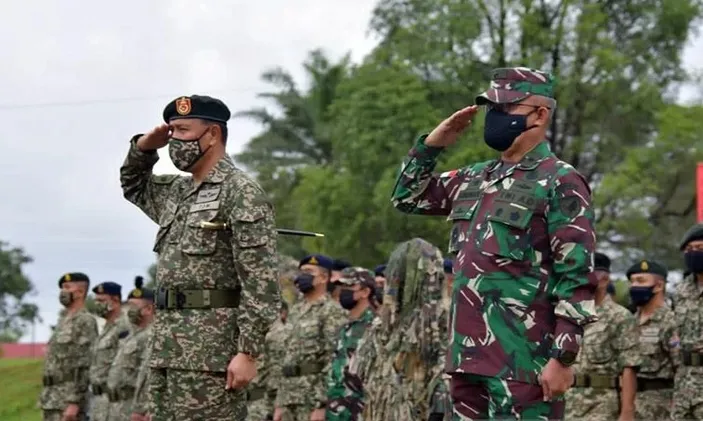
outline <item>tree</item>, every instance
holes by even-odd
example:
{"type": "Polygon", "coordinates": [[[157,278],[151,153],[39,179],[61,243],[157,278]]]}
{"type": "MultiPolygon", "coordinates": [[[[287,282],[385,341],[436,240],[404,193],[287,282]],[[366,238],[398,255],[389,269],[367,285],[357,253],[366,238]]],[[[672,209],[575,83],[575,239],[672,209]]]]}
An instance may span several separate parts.
{"type": "Polygon", "coordinates": [[[151,288],[151,289],[155,288],[156,284],[156,271],[157,267],[156,263],[152,263],[154,264],[150,265],[147,271],[147,281],[145,285],[146,288],[151,288]]]}
{"type": "Polygon", "coordinates": [[[26,299],[34,290],[33,284],[23,272],[23,267],[32,262],[32,258],[20,247],[11,247],[8,243],[0,241],[0,338],[4,341],[16,341],[25,333],[28,325],[40,320],[38,308],[35,304],[27,303],[26,299]]]}

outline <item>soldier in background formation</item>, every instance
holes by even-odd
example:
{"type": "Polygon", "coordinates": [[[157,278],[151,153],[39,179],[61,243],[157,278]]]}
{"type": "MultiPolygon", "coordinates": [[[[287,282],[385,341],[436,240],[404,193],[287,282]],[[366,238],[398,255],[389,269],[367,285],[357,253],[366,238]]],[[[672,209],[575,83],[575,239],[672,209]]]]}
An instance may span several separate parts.
{"type": "Polygon", "coordinates": [[[386,281],[385,274],[386,264],[381,264],[376,267],[374,271],[375,276],[376,290],[376,302],[380,304],[382,303],[384,289],[386,281]]]}
{"type": "Polygon", "coordinates": [[[149,289],[143,287],[143,280],[140,276],[135,281],[135,287],[128,296],[128,317],[133,331],[124,339],[110,368],[107,381],[108,395],[110,403],[109,416],[108,421],[125,421],[130,420],[133,410],[133,405],[136,393],[139,371],[145,363],[145,358],[148,354],[148,342],[151,335],[151,326],[154,316],[154,293],[149,289]]]}
{"type": "Polygon", "coordinates": [[[330,278],[328,285],[328,290],[332,298],[338,302],[339,302],[339,297],[340,291],[339,286],[337,282],[342,275],[342,271],[346,268],[351,266],[347,261],[340,259],[334,259],[332,263],[332,268],[330,278]]]}
{"type": "Polygon", "coordinates": [[[98,329],[96,319],[85,309],[85,301],[90,282],[88,276],[82,273],[67,273],[61,277],[58,283],[60,289],[59,300],[65,310],[59,319],[50,339],[44,365],[44,371],[42,380],[43,386],[39,401],[44,421],[85,421],[88,406],[89,373],[91,362],[91,351],[98,337],[98,329]]]}
{"type": "Polygon", "coordinates": [[[635,415],[636,372],[642,362],[638,348],[639,340],[635,318],[628,310],[614,302],[607,292],[607,287],[610,282],[610,259],[602,253],[596,253],[594,259],[594,271],[598,281],[595,298],[598,321],[586,326],[580,352],[573,367],[575,374],[574,386],[566,394],[565,420],[574,419],[596,421],[607,421],[611,420],[632,421],[635,415]]]}
{"type": "Polygon", "coordinates": [[[90,421],[108,421],[109,403],[107,384],[108,373],[117,353],[121,340],[128,337],[130,330],[129,322],[123,317],[122,306],[121,286],[113,282],[105,282],[95,286],[92,290],[95,297],[95,315],[105,319],[105,324],[92,350],[92,361],[90,367],[90,382],[91,400],[90,421]]]}
{"type": "Polygon", "coordinates": [[[665,420],[670,418],[674,380],[674,374],[679,364],[679,338],[673,312],[665,303],[665,289],[668,272],[664,266],[651,260],[642,260],[631,266],[626,273],[630,284],[630,299],[637,309],[635,315],[639,337],[639,351],[641,355],[641,362],[637,375],[636,415],[638,420],[665,420]]]}

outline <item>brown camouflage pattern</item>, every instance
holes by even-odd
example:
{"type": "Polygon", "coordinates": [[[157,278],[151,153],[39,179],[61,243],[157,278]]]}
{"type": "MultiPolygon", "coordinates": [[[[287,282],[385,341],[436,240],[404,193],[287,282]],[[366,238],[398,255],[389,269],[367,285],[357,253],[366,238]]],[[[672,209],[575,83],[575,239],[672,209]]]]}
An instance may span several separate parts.
{"type": "Polygon", "coordinates": [[[490,88],[476,97],[475,102],[478,105],[483,105],[488,103],[499,104],[514,103],[522,101],[532,95],[537,95],[552,98],[554,98],[554,92],[555,78],[549,73],[534,69],[523,67],[516,67],[512,68],[502,68],[493,70],[491,84],[490,88]]]}

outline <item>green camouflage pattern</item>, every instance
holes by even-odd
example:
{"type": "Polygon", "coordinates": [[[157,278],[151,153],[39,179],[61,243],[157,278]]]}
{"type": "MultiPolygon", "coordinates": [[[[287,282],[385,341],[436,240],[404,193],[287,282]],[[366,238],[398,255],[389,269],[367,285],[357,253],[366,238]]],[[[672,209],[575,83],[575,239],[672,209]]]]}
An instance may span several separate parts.
{"type": "MultiPolygon", "coordinates": [[[[89,373],[91,386],[99,386],[104,392],[107,388],[107,382],[108,372],[117,353],[120,339],[125,337],[129,334],[131,326],[124,312],[120,311],[120,313],[114,321],[106,321],[106,322],[95,343],[92,350],[92,360],[89,373]]],[[[106,392],[99,395],[92,395],[90,405],[90,415],[91,421],[107,421],[109,412],[109,402],[106,392]]]]}
{"type": "Polygon", "coordinates": [[[492,70],[492,77],[490,88],[476,97],[475,102],[478,105],[483,105],[487,103],[499,104],[514,103],[522,101],[532,95],[537,95],[550,98],[554,98],[555,94],[554,90],[556,82],[555,77],[550,73],[524,67],[514,67],[512,68],[501,68],[492,70]]]}
{"type": "Polygon", "coordinates": [[[401,169],[392,196],[392,204],[404,213],[446,216],[453,223],[448,251],[455,256],[452,307],[451,343],[448,352],[446,370],[450,373],[467,373],[537,384],[539,374],[549,358],[549,348],[578,352],[584,326],[597,320],[593,296],[597,282],[592,268],[595,243],[594,218],[590,189],[586,181],[573,167],[557,158],[551,151],[547,142],[540,143],[515,164],[493,160],[437,175],[432,174],[442,149],[425,146],[423,135],[411,150],[401,169]]]}
{"type": "Polygon", "coordinates": [[[334,301],[327,294],[314,301],[302,300],[295,303],[289,312],[284,342],[286,346],[285,354],[282,361],[282,370],[286,367],[316,367],[313,373],[292,377],[286,377],[279,383],[274,406],[284,408],[288,414],[305,413],[308,420],[311,412],[325,402],[327,398],[327,377],[330,370],[336,344],[337,333],[339,329],[347,320],[346,312],[334,301]]]}
{"type": "Polygon", "coordinates": [[[362,267],[349,267],[342,270],[340,278],[336,282],[347,286],[360,285],[367,287],[373,290],[376,288],[375,276],[374,272],[362,267]]]}
{"type": "Polygon", "coordinates": [[[266,392],[263,398],[256,400],[248,400],[247,404],[248,414],[248,420],[257,421],[265,421],[269,415],[273,416],[275,406],[274,404],[278,386],[282,382],[286,380],[282,378],[281,370],[282,364],[286,350],[285,338],[287,325],[279,318],[272,326],[266,336],[265,351],[257,360],[257,376],[249,385],[248,390],[264,388],[266,392]]]}
{"type": "Polygon", "coordinates": [[[152,333],[149,325],[143,329],[133,325],[131,334],[125,338],[120,346],[114,361],[108,373],[107,386],[110,393],[116,393],[119,399],[110,400],[108,421],[119,421],[128,420],[132,413],[139,372],[148,354],[148,341],[152,333]]]}
{"type": "MultiPolygon", "coordinates": [[[[350,320],[342,326],[338,334],[334,356],[327,379],[327,402],[326,421],[355,421],[359,419],[363,396],[359,391],[350,389],[345,386],[344,377],[349,362],[355,352],[364,333],[375,318],[375,313],[368,307],[357,319],[350,320]]],[[[362,268],[347,268],[342,271],[342,278],[338,281],[347,286],[355,283],[371,285],[375,285],[374,273],[362,268]]]]}
{"type": "MultiPolygon", "coordinates": [[[[680,352],[694,352],[703,353],[703,299],[702,288],[696,281],[695,274],[690,274],[676,285],[675,302],[675,318],[680,340],[680,352]]],[[[703,420],[703,366],[688,366],[682,363],[675,374],[675,386],[673,399],[672,418],[676,420],[703,420]]]]}
{"type": "MultiPolygon", "coordinates": [[[[675,373],[680,363],[680,342],[673,311],[665,306],[661,306],[651,316],[645,319],[638,313],[634,316],[638,322],[639,342],[639,348],[641,356],[641,364],[637,375],[638,379],[667,379],[673,382],[675,373]]],[[[637,418],[644,420],[669,420],[671,413],[673,393],[673,388],[654,390],[638,391],[635,403],[637,418]]]]}
{"type": "Polygon", "coordinates": [[[426,420],[429,415],[430,390],[445,338],[442,333],[443,315],[441,304],[442,286],[444,281],[443,258],[439,249],[419,237],[399,245],[390,256],[385,272],[387,280],[385,285],[383,303],[379,310],[379,316],[367,330],[359,344],[356,354],[351,358],[345,378],[345,386],[364,396],[363,420],[368,421],[402,420],[413,421],[426,420]]]}
{"type": "MultiPolygon", "coordinates": [[[[580,352],[573,367],[576,376],[588,375],[605,376],[616,379],[626,367],[639,367],[643,362],[639,351],[640,339],[635,318],[627,309],[615,303],[607,294],[597,309],[598,321],[586,326],[580,352]]],[[[601,421],[619,419],[619,404],[616,389],[608,389],[585,387],[575,387],[567,391],[566,398],[565,420],[582,419],[601,421]]]]}
{"type": "Polygon", "coordinates": [[[85,413],[88,409],[89,383],[89,373],[91,361],[91,351],[98,337],[97,319],[84,308],[74,312],[62,312],[49,340],[44,364],[43,377],[54,379],[53,385],[43,387],[39,399],[39,405],[42,410],[50,412],[47,416],[52,417],[53,411],[62,411],[71,403],[78,405],[81,412],[85,413]]]}
{"type": "Polygon", "coordinates": [[[155,368],[171,368],[186,370],[225,372],[230,359],[239,352],[259,356],[269,326],[276,320],[280,306],[280,293],[278,288],[275,217],[273,208],[261,187],[247,175],[235,167],[229,156],[222,157],[202,183],[196,183],[191,176],[167,175],[154,175],[151,170],[159,158],[155,151],[145,152],[138,150],[135,136],[120,171],[124,197],[138,207],[159,226],[153,250],[158,254],[156,274],[157,288],[184,289],[241,290],[240,308],[189,309],[157,311],[153,326],[154,338],[150,365],[155,368]],[[224,223],[227,229],[206,229],[201,227],[201,222],[224,223]]]}

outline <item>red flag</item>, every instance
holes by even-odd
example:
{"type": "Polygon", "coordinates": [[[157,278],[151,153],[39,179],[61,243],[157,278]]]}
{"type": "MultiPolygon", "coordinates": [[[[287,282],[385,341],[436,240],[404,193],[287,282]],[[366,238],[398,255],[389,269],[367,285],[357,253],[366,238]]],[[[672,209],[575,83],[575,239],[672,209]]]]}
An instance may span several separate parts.
{"type": "Polygon", "coordinates": [[[697,220],[699,223],[703,223],[703,163],[698,163],[697,170],[697,220]]]}

